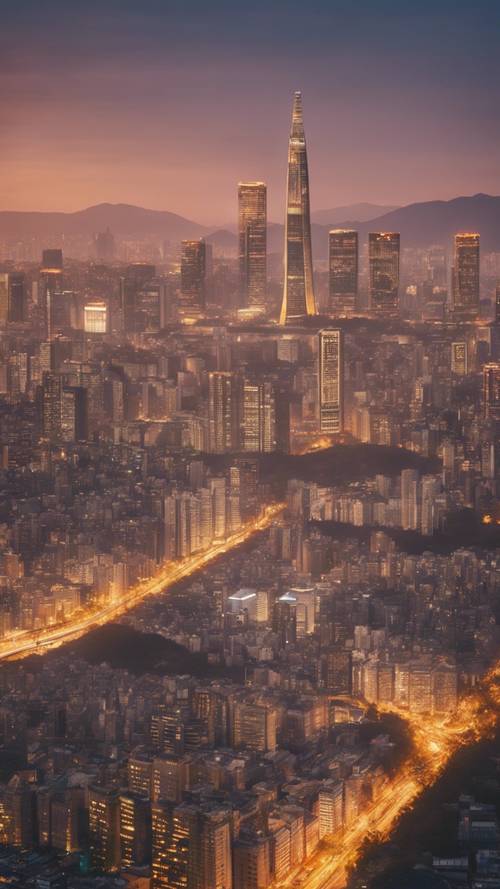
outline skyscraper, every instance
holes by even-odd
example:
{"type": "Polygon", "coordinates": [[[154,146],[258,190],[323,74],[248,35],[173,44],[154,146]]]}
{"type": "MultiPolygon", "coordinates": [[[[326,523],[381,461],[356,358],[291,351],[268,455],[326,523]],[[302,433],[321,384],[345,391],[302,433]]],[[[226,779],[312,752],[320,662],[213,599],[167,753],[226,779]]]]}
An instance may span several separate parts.
{"type": "Polygon", "coordinates": [[[480,271],[480,236],[476,233],[457,233],[454,239],[454,264],[452,274],[452,304],[453,314],[456,320],[472,320],[477,317],[479,309],[480,283],[479,279],[480,271]]]}
{"type": "Polygon", "coordinates": [[[239,263],[240,293],[241,304],[245,306],[264,306],[266,295],[266,260],[267,238],[266,185],[261,182],[239,183],[238,190],[239,263]]]}
{"type": "Polygon", "coordinates": [[[483,400],[484,414],[485,418],[495,421],[500,421],[500,363],[490,363],[483,366],[483,400]]]}
{"type": "Polygon", "coordinates": [[[243,387],[242,446],[242,450],[252,452],[271,452],[276,450],[276,425],[275,396],[273,387],[270,382],[253,382],[246,380],[243,387]]]}
{"type": "Polygon", "coordinates": [[[336,229],[329,232],[329,312],[344,315],[353,315],[356,308],[358,288],[358,231],[336,229]]]}
{"type": "Polygon", "coordinates": [[[343,427],[343,342],[341,329],[324,329],[319,332],[319,366],[318,370],[319,392],[319,409],[320,431],[327,434],[339,433],[343,427]]]}
{"type": "Polygon", "coordinates": [[[209,449],[211,453],[223,453],[238,450],[239,444],[240,409],[240,379],[236,374],[229,372],[217,372],[209,373],[209,402],[208,406],[209,422],[209,449]]]}
{"type": "Polygon", "coordinates": [[[203,239],[182,241],[181,264],[181,309],[185,312],[199,313],[204,309],[206,297],[207,253],[207,245],[203,239]]]}
{"type": "Polygon", "coordinates": [[[388,233],[370,232],[369,237],[369,269],[370,303],[372,311],[381,316],[393,316],[398,313],[399,297],[399,270],[400,248],[400,234],[392,232],[388,233]]]}
{"type": "Polygon", "coordinates": [[[309,185],[306,143],[303,121],[301,92],[295,92],[294,96],[288,156],[287,197],[285,229],[284,272],[284,288],[280,324],[286,324],[301,320],[306,316],[316,314],[314,291],[310,220],[309,185]]]}

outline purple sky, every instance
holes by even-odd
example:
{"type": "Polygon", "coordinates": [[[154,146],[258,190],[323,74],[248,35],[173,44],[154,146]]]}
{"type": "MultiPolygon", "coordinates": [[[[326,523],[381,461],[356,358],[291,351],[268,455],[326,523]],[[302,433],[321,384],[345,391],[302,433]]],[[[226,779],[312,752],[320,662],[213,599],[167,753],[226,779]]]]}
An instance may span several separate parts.
{"type": "Polygon", "coordinates": [[[500,194],[500,27],[500,3],[477,0],[474,5],[456,0],[393,0],[301,0],[230,0],[181,0],[86,0],[43,0],[20,0],[4,9],[0,39],[1,96],[0,100],[2,172],[0,180],[0,209],[73,210],[103,201],[134,203],[153,208],[168,209],[203,222],[221,224],[234,221],[237,180],[259,178],[269,183],[269,217],[282,221],[288,130],[293,89],[303,89],[313,210],[362,201],[392,204],[482,192],[500,194]]]}

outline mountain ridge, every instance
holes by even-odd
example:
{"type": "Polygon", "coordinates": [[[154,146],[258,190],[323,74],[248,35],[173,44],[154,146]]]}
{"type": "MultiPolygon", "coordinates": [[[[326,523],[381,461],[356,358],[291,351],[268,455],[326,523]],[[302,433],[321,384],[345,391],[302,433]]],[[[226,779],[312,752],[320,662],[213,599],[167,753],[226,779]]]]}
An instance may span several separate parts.
{"type": "MultiPolygon", "coordinates": [[[[91,239],[94,234],[109,227],[118,238],[159,239],[174,242],[187,238],[207,237],[218,250],[234,252],[237,246],[237,235],[229,229],[204,225],[169,211],[152,210],[125,203],[115,204],[103,203],[69,213],[38,211],[0,211],[0,239],[10,243],[30,238],[44,238],[49,246],[63,246],[65,238],[78,237],[91,239]]],[[[459,231],[471,230],[480,232],[482,248],[486,250],[500,250],[500,196],[479,193],[471,196],[460,196],[447,201],[441,200],[414,203],[390,211],[369,220],[337,219],[325,226],[312,221],[313,252],[316,259],[326,259],[328,251],[328,230],[333,227],[350,227],[358,230],[361,244],[365,242],[370,231],[400,231],[402,246],[423,248],[438,244],[450,248],[454,234],[459,231]]],[[[281,253],[284,234],[283,225],[276,223],[268,223],[268,251],[281,253]]]]}

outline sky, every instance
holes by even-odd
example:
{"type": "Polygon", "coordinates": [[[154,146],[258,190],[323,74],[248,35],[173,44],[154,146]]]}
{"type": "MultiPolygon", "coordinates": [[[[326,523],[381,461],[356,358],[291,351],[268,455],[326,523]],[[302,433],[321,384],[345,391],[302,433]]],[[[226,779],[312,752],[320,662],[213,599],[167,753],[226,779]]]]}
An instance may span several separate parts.
{"type": "Polygon", "coordinates": [[[20,0],[3,4],[0,37],[0,209],[73,211],[105,200],[168,210],[209,225],[235,221],[237,181],[256,179],[267,181],[269,217],[280,222],[284,213],[287,143],[293,90],[302,89],[313,210],[366,201],[383,204],[402,204],[483,192],[500,195],[500,0],[412,0],[204,0],[20,0]]]}

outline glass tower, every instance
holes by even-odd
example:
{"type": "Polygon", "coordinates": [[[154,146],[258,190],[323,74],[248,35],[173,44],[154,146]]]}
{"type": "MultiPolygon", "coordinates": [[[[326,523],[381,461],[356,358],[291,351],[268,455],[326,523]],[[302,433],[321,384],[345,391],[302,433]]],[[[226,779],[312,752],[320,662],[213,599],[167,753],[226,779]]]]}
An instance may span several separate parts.
{"type": "Polygon", "coordinates": [[[476,233],[457,233],[454,240],[454,265],[452,277],[453,311],[456,320],[474,320],[477,316],[479,311],[480,289],[480,236],[476,233]]]}
{"type": "Polygon", "coordinates": [[[245,306],[264,306],[266,299],[266,185],[261,182],[239,183],[238,188],[239,257],[240,292],[241,304],[245,306]]]}
{"type": "Polygon", "coordinates": [[[303,121],[301,92],[295,92],[293,102],[292,123],[289,144],[288,157],[287,200],[285,228],[284,277],[284,292],[280,320],[281,324],[293,323],[307,316],[316,314],[313,280],[308,169],[306,143],[303,121]]]}

